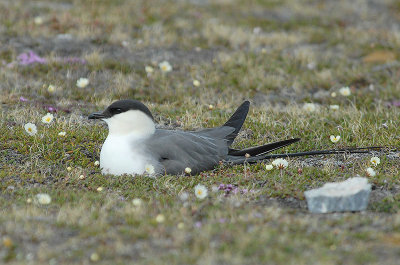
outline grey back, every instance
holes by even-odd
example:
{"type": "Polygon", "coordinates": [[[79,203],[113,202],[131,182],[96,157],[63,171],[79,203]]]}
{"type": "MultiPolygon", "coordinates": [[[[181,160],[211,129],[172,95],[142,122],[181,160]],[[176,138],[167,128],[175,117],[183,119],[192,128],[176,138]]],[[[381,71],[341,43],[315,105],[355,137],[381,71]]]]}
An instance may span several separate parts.
{"type": "Polygon", "coordinates": [[[186,167],[191,168],[192,175],[203,171],[213,169],[218,163],[226,158],[228,154],[228,141],[224,138],[235,130],[233,127],[222,126],[217,128],[207,129],[195,132],[168,130],[157,129],[154,135],[148,139],[146,145],[152,157],[158,158],[160,164],[164,167],[163,171],[167,174],[178,174],[183,173],[186,167]]]}

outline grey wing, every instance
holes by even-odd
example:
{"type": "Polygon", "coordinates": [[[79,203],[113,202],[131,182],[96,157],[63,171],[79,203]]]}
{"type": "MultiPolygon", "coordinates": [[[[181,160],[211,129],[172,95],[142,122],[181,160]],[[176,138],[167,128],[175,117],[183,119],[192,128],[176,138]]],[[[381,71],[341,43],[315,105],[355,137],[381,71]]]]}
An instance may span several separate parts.
{"type": "MultiPolygon", "coordinates": [[[[228,149],[227,140],[223,139],[223,137],[215,137],[215,132],[211,134],[205,131],[195,132],[176,131],[164,130],[156,130],[155,134],[148,140],[149,151],[153,157],[157,157],[160,163],[164,168],[166,174],[178,174],[183,173],[186,167],[191,168],[193,174],[212,169],[218,164],[218,162],[225,159],[228,153],[228,149]]],[[[232,130],[224,130],[227,132],[232,130]]]]}
{"type": "Polygon", "coordinates": [[[227,135],[228,136],[235,131],[235,128],[227,126],[220,126],[222,127],[210,128],[204,129],[197,131],[191,133],[196,134],[204,136],[213,138],[226,139],[227,135]]]}

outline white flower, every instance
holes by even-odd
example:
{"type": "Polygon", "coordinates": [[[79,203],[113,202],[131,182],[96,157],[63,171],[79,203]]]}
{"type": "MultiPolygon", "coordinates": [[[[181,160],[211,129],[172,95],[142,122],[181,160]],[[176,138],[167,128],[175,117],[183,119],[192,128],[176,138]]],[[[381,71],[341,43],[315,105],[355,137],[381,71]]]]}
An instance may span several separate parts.
{"type": "Polygon", "coordinates": [[[195,193],[196,197],[200,199],[204,199],[206,196],[207,198],[208,192],[207,188],[203,185],[201,184],[199,184],[195,186],[195,193]]]}
{"type": "Polygon", "coordinates": [[[137,207],[140,207],[142,204],[142,200],[139,198],[135,198],[132,200],[132,204],[137,207]]]}
{"type": "Polygon", "coordinates": [[[254,28],[253,29],[253,34],[257,35],[261,33],[262,29],[260,27],[256,27],[254,28]]]}
{"type": "Polygon", "coordinates": [[[38,16],[34,18],[34,24],[38,25],[42,25],[43,23],[43,18],[39,16],[38,16]]]}
{"type": "Polygon", "coordinates": [[[32,203],[32,199],[30,198],[28,198],[26,202],[29,204],[32,203]]]}
{"type": "Polygon", "coordinates": [[[79,79],[78,79],[76,84],[79,88],[83,88],[87,86],[89,84],[89,80],[86,78],[81,78],[79,79]]]}
{"type": "Polygon", "coordinates": [[[35,135],[37,132],[37,128],[35,124],[31,123],[28,123],[24,125],[25,131],[31,136],[35,135]]]}
{"type": "Polygon", "coordinates": [[[372,177],[376,176],[376,173],[374,169],[370,167],[366,169],[366,172],[367,176],[372,177]]]}
{"type": "Polygon", "coordinates": [[[156,217],[156,222],[159,223],[163,223],[165,220],[165,216],[162,214],[158,214],[156,217]]]}
{"type": "Polygon", "coordinates": [[[200,81],[196,80],[193,80],[193,84],[195,87],[199,87],[200,85],[200,81]]]}
{"type": "Polygon", "coordinates": [[[42,123],[48,124],[52,122],[54,118],[54,117],[51,113],[47,113],[46,115],[42,117],[42,123]]]}
{"type": "Polygon", "coordinates": [[[343,87],[339,89],[339,93],[343,96],[349,96],[351,95],[351,91],[349,87],[343,87]]]}
{"type": "Polygon", "coordinates": [[[49,85],[47,89],[49,93],[54,93],[55,91],[55,86],[51,85],[49,85]]]}
{"type": "Polygon", "coordinates": [[[172,67],[168,61],[164,61],[160,63],[159,64],[159,68],[160,68],[162,72],[166,73],[172,71],[172,67]]]}
{"type": "Polygon", "coordinates": [[[316,63],[315,62],[311,62],[307,64],[307,67],[310,71],[311,70],[315,69],[316,65],[316,63]]]}
{"type": "Polygon", "coordinates": [[[150,66],[145,66],[145,69],[146,73],[150,74],[154,72],[154,68],[150,66]]]}
{"type": "Polygon", "coordinates": [[[181,230],[184,229],[185,226],[183,222],[179,222],[181,223],[178,223],[177,228],[181,230]]]}
{"type": "Polygon", "coordinates": [[[148,165],[145,165],[145,172],[150,175],[154,174],[155,172],[154,166],[150,164],[146,164],[148,165]]]}
{"type": "Polygon", "coordinates": [[[71,171],[73,169],[71,167],[67,167],[67,171],[71,171]]]}
{"type": "Polygon", "coordinates": [[[190,174],[192,170],[190,169],[192,168],[186,167],[185,169],[185,173],[190,174]]]}
{"type": "Polygon", "coordinates": [[[85,176],[84,175],[80,175],[79,178],[81,180],[85,179],[85,176]]]}
{"type": "Polygon", "coordinates": [[[303,109],[308,112],[314,112],[316,109],[316,105],[313,103],[306,103],[303,105],[303,109]]]}
{"type": "Polygon", "coordinates": [[[100,258],[98,254],[94,252],[94,254],[93,252],[90,256],[90,260],[93,262],[95,262],[99,260],[100,258]]]}
{"type": "Polygon", "coordinates": [[[336,97],[337,96],[336,92],[332,92],[331,95],[331,97],[336,97]]]}
{"type": "Polygon", "coordinates": [[[185,201],[189,198],[189,194],[186,192],[182,192],[179,196],[179,197],[181,201],[185,201]]]}
{"type": "Polygon", "coordinates": [[[271,164],[269,164],[265,166],[266,170],[269,171],[273,169],[273,165],[271,164]]]}
{"type": "Polygon", "coordinates": [[[64,131],[60,132],[57,134],[60,136],[65,136],[66,134],[66,132],[64,131]]]}
{"type": "Polygon", "coordinates": [[[48,194],[42,193],[35,195],[35,202],[39,204],[46,205],[51,203],[51,198],[48,194]]]}
{"type": "Polygon", "coordinates": [[[339,105],[330,105],[330,109],[333,110],[339,110],[339,105]]]}
{"type": "Polygon", "coordinates": [[[330,138],[331,142],[335,143],[339,141],[341,137],[339,136],[341,135],[333,136],[335,135],[330,135],[330,138]]]}
{"type": "Polygon", "coordinates": [[[380,164],[380,158],[378,157],[372,157],[370,161],[373,165],[374,166],[378,166],[376,165],[380,164]]]}
{"type": "Polygon", "coordinates": [[[97,190],[99,192],[103,191],[103,187],[98,187],[97,190]]]}
{"type": "Polygon", "coordinates": [[[287,167],[288,166],[288,162],[284,159],[280,158],[276,159],[272,162],[272,165],[279,169],[283,169],[287,167]]]}
{"type": "Polygon", "coordinates": [[[99,166],[100,164],[100,162],[99,161],[95,161],[94,164],[94,166],[99,166]]]}
{"type": "Polygon", "coordinates": [[[213,110],[214,108],[214,106],[210,104],[209,107],[208,105],[209,110],[213,110]]]}

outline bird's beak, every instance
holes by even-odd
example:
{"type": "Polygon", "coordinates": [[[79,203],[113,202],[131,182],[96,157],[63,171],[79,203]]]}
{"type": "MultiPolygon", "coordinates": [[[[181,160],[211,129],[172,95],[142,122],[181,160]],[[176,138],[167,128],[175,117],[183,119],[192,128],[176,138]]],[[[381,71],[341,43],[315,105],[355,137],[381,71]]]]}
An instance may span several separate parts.
{"type": "Polygon", "coordinates": [[[103,113],[99,112],[97,112],[90,114],[88,117],[88,119],[100,119],[107,118],[103,113]]]}

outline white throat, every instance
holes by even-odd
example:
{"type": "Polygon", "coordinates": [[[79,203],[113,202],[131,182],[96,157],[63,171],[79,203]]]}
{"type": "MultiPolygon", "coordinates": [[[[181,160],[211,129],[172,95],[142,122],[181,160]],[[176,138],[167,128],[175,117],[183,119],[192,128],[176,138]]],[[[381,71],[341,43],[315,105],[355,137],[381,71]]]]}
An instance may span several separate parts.
{"type": "Polygon", "coordinates": [[[134,134],[138,136],[149,136],[155,132],[155,125],[152,119],[147,115],[143,112],[138,110],[130,110],[122,113],[117,114],[110,118],[104,120],[107,124],[109,128],[109,135],[121,135],[134,134]]]}
{"type": "Polygon", "coordinates": [[[146,165],[155,163],[145,149],[147,147],[142,143],[155,132],[155,125],[152,119],[147,115],[141,111],[137,110],[131,110],[126,112],[115,115],[108,119],[104,119],[108,125],[109,129],[109,133],[106,140],[103,145],[100,155],[100,166],[102,169],[103,174],[111,174],[115,175],[130,174],[144,174],[146,165]]]}

